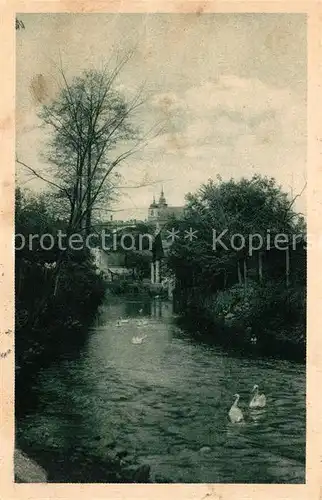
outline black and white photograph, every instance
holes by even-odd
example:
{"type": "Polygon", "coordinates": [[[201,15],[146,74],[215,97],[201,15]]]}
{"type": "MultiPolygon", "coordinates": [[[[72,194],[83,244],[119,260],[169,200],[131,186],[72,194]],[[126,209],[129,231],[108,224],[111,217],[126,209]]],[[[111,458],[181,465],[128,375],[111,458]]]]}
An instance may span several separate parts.
{"type": "Polygon", "coordinates": [[[148,12],[90,13],[16,13],[15,28],[16,87],[15,92],[15,326],[14,479],[16,483],[277,484],[306,484],[306,436],[307,250],[309,243],[307,232],[307,16],[303,13],[208,13],[201,11],[193,13],[148,12]]]}

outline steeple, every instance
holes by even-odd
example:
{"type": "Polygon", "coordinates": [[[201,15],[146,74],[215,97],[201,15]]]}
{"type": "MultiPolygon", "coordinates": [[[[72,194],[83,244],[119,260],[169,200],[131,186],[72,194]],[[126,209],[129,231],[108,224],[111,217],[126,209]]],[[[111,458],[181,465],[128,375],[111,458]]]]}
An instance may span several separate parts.
{"type": "Polygon", "coordinates": [[[167,206],[166,200],[164,194],[163,186],[162,185],[161,194],[159,200],[159,205],[163,206],[167,206]]]}
{"type": "Polygon", "coordinates": [[[157,205],[155,200],[155,196],[153,196],[153,201],[151,205],[150,204],[150,208],[157,208],[157,205]]]}

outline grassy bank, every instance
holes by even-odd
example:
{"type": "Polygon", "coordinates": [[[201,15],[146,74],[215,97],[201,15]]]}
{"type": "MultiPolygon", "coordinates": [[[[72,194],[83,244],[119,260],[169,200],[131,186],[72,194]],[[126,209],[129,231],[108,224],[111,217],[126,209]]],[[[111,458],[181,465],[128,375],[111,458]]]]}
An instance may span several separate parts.
{"type": "Polygon", "coordinates": [[[127,454],[125,450],[120,450],[115,442],[104,443],[104,439],[100,436],[95,436],[92,440],[88,439],[86,443],[76,443],[72,448],[66,445],[64,438],[48,433],[48,429],[39,422],[37,430],[24,427],[18,428],[17,437],[18,447],[47,472],[47,482],[58,483],[127,483],[132,482],[145,483],[150,481],[150,469],[148,465],[138,466],[135,462],[135,458],[127,454]]]}
{"type": "MultiPolygon", "coordinates": [[[[134,457],[129,457],[125,451],[119,449],[116,442],[105,442],[104,436],[85,436],[80,440],[75,440],[74,446],[70,448],[69,441],[64,439],[63,429],[48,426],[48,415],[42,420],[42,400],[34,389],[40,372],[63,359],[69,360],[78,355],[81,347],[88,337],[88,327],[96,314],[97,308],[105,296],[105,284],[95,270],[88,256],[84,256],[82,262],[71,262],[63,268],[60,278],[60,285],[56,294],[52,296],[42,309],[34,327],[27,329],[20,321],[20,317],[26,317],[28,310],[23,314],[26,301],[18,302],[16,310],[17,320],[16,343],[16,446],[46,471],[48,482],[110,482],[115,483],[138,482],[149,482],[149,466],[138,466],[134,457]],[[31,419],[27,417],[34,414],[31,419]]],[[[57,405],[63,404],[57,391],[57,405]]]]}
{"type": "Polygon", "coordinates": [[[176,290],[175,297],[177,311],[188,317],[196,332],[201,332],[209,338],[224,345],[229,348],[255,353],[304,361],[306,350],[306,302],[305,291],[302,287],[286,289],[284,282],[267,282],[262,284],[254,283],[249,283],[246,290],[243,286],[236,285],[226,290],[210,295],[204,294],[201,289],[176,290]]]}
{"type": "MultiPolygon", "coordinates": [[[[149,482],[149,466],[138,466],[134,457],[128,457],[124,450],[120,450],[115,442],[105,442],[104,436],[91,435],[75,440],[74,446],[70,448],[62,430],[48,424],[48,415],[43,415],[44,408],[42,398],[35,389],[40,373],[51,365],[64,359],[70,360],[75,356],[79,356],[79,351],[88,338],[88,328],[106,294],[106,285],[101,277],[96,271],[89,255],[77,253],[61,266],[58,285],[55,293],[50,295],[43,306],[39,309],[48,279],[48,272],[45,267],[30,261],[18,262],[19,295],[16,302],[16,375],[15,392],[16,438],[15,446],[46,471],[48,482],[110,482],[115,483],[138,482],[149,482]],[[39,311],[35,321],[29,321],[34,311],[39,311]],[[33,294],[29,293],[35,283],[33,294]]],[[[66,396],[60,394],[57,388],[57,406],[61,405],[66,396]]],[[[17,470],[16,480],[21,482],[21,471],[17,470]]],[[[27,467],[23,476],[29,483],[27,467]]]]}

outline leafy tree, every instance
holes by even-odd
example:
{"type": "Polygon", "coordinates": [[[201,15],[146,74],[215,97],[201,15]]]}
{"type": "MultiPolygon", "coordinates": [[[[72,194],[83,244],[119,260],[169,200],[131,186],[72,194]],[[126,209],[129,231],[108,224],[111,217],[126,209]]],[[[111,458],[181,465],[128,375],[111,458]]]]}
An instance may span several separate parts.
{"type": "Polygon", "coordinates": [[[260,234],[266,247],[268,230],[273,243],[275,235],[282,233],[290,236],[304,230],[303,221],[293,210],[292,203],[276,183],[274,179],[255,175],[251,179],[231,180],[227,182],[217,182],[210,180],[200,188],[196,194],[188,194],[185,214],[179,221],[171,220],[168,227],[175,227],[180,230],[182,236],[191,229],[197,232],[191,242],[188,238],[182,237],[175,241],[171,249],[169,259],[169,265],[174,269],[177,276],[186,286],[200,286],[209,291],[224,287],[236,281],[240,272],[245,280],[248,268],[244,269],[250,249],[249,244],[249,235],[260,234]],[[232,246],[232,242],[238,248],[244,241],[239,237],[232,240],[233,236],[239,234],[244,238],[245,245],[238,251],[232,246]],[[217,237],[223,234],[218,243],[214,246],[214,229],[217,237]]]}
{"type": "Polygon", "coordinates": [[[287,196],[276,184],[275,180],[256,175],[251,179],[215,183],[211,180],[200,188],[197,193],[188,195],[185,213],[179,220],[174,219],[169,222],[169,229],[173,227],[180,231],[181,237],[174,242],[170,249],[168,264],[176,276],[177,286],[176,290],[178,299],[185,310],[192,311],[198,310],[198,318],[204,317],[205,321],[216,325],[215,330],[224,342],[237,344],[249,341],[254,333],[260,344],[279,349],[280,343],[289,342],[303,353],[305,342],[305,314],[306,255],[303,242],[297,241],[297,249],[281,251],[275,248],[266,252],[261,249],[250,255],[248,235],[257,234],[262,236],[266,247],[267,232],[269,228],[273,247],[274,236],[281,233],[291,237],[305,234],[305,221],[293,210],[294,200],[289,200],[287,196]],[[244,237],[245,247],[239,250],[231,247],[231,237],[237,233],[244,237]],[[219,236],[225,230],[221,240],[226,248],[219,244],[214,249],[213,240],[213,228],[219,236]],[[197,232],[191,242],[187,237],[190,228],[197,232]],[[291,261],[291,281],[289,274],[289,265],[291,261]],[[262,261],[264,253],[264,266],[262,261]]]}
{"type": "Polygon", "coordinates": [[[15,215],[16,235],[25,236],[26,245],[22,248],[20,236],[17,239],[15,261],[15,320],[17,364],[21,367],[31,358],[48,349],[53,349],[58,338],[65,342],[64,335],[68,335],[70,328],[78,327],[90,319],[97,306],[104,294],[104,287],[100,277],[95,274],[90,255],[86,249],[70,252],[60,267],[60,274],[56,273],[59,252],[55,238],[58,230],[62,228],[61,221],[57,221],[48,204],[45,196],[24,192],[18,187],[16,191],[16,211],[15,215]],[[54,245],[52,249],[45,250],[40,243],[40,236],[50,234],[54,239],[54,245]],[[37,236],[31,240],[31,246],[29,242],[29,235],[37,236]],[[54,281],[55,286],[53,291],[52,285],[54,281]]]}

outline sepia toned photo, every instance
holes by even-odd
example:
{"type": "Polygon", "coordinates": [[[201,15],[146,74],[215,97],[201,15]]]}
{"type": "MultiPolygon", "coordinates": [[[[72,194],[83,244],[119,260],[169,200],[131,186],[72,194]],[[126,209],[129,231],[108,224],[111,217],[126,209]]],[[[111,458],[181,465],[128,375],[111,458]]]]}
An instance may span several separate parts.
{"type": "Polygon", "coordinates": [[[15,483],[288,484],[306,484],[306,369],[307,249],[319,243],[307,229],[307,16],[303,13],[16,13],[15,216],[15,418],[14,473],[15,483]]]}

